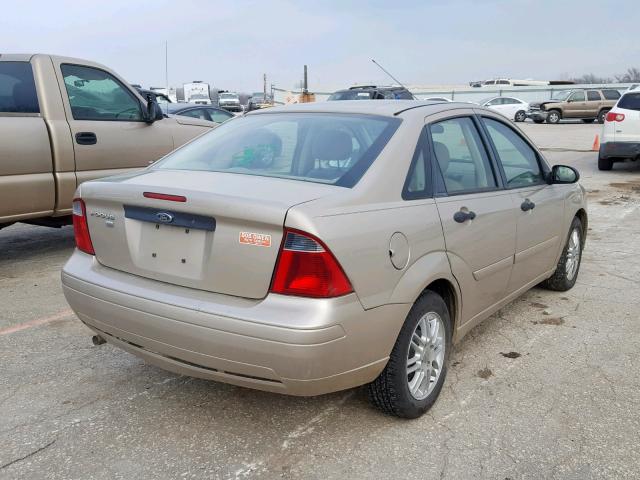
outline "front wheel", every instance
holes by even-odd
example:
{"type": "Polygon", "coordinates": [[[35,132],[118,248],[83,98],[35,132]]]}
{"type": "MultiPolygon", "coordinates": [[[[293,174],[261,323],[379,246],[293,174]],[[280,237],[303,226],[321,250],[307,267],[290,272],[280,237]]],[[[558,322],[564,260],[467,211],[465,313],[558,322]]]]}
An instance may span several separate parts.
{"type": "Polygon", "coordinates": [[[526,119],[526,112],[522,110],[521,110],[516,113],[514,118],[515,122],[524,122],[526,119]]]}
{"type": "Polygon", "coordinates": [[[442,388],[446,375],[446,367],[451,348],[452,329],[449,311],[443,298],[435,292],[427,290],[419,298],[410,310],[390,355],[388,363],[378,378],[368,385],[369,399],[376,407],[388,414],[404,418],[417,418],[426,412],[435,402],[442,388]]]}
{"type": "Polygon", "coordinates": [[[582,223],[578,217],[574,217],[569,231],[569,235],[557,265],[556,270],[553,275],[542,283],[543,287],[556,291],[565,291],[569,290],[575,285],[577,278],[580,266],[582,254],[582,249],[584,244],[583,229],[582,223]]]}
{"type": "Polygon", "coordinates": [[[560,122],[561,116],[560,112],[556,110],[551,110],[548,114],[546,121],[551,124],[556,124],[560,122]]]}

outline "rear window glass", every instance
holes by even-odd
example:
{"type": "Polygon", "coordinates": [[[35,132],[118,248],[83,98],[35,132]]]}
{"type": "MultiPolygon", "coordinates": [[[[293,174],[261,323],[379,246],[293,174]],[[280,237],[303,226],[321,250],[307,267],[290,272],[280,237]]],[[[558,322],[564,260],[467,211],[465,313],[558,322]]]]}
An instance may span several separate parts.
{"type": "Polygon", "coordinates": [[[223,172],[294,179],[350,187],[356,184],[387,143],[401,122],[398,118],[364,115],[339,114],[269,113],[238,118],[228,122],[175,152],[153,168],[223,172]]]}
{"type": "Polygon", "coordinates": [[[351,90],[347,91],[341,91],[333,93],[328,99],[329,101],[342,100],[368,100],[372,98],[372,91],[364,90],[351,90]]]}
{"type": "Polygon", "coordinates": [[[620,108],[630,110],[640,111],[640,93],[628,93],[623,96],[619,101],[617,107],[620,108]]]}
{"type": "Polygon", "coordinates": [[[610,100],[614,100],[619,99],[621,95],[619,91],[615,90],[603,90],[602,93],[605,99],[610,100]]]}
{"type": "Polygon", "coordinates": [[[0,112],[17,113],[39,113],[39,107],[31,64],[27,62],[10,62],[0,62],[0,112]]]}

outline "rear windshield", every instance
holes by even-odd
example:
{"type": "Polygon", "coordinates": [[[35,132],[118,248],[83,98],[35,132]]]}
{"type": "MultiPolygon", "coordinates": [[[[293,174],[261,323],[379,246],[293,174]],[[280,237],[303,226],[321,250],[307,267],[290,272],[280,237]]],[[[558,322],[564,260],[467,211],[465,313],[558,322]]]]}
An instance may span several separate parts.
{"type": "Polygon", "coordinates": [[[0,62],[0,112],[21,113],[39,113],[39,107],[31,64],[27,62],[18,62],[8,61],[6,62],[0,62]]]}
{"type": "Polygon", "coordinates": [[[329,101],[340,100],[368,100],[372,98],[372,92],[367,90],[350,90],[346,91],[341,91],[333,93],[328,99],[329,101]]]}
{"type": "Polygon", "coordinates": [[[250,115],[232,120],[176,151],[153,168],[204,171],[212,171],[285,178],[350,187],[356,184],[387,143],[401,122],[398,118],[365,115],[310,113],[279,113],[275,114],[250,115]]]}
{"type": "Polygon", "coordinates": [[[618,103],[617,107],[620,108],[630,110],[640,111],[640,92],[638,93],[628,93],[622,96],[618,103]]]}

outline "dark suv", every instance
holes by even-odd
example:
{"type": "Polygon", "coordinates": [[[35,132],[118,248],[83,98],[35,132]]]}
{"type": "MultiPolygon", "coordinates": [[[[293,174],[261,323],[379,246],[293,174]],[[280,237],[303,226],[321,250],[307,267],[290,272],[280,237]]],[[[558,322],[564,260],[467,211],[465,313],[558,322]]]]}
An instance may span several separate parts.
{"type": "Polygon", "coordinates": [[[403,99],[412,100],[416,98],[404,87],[400,86],[355,86],[345,90],[339,90],[333,93],[328,99],[329,101],[340,100],[371,100],[369,99],[379,100],[389,99],[396,100],[403,99]]]}

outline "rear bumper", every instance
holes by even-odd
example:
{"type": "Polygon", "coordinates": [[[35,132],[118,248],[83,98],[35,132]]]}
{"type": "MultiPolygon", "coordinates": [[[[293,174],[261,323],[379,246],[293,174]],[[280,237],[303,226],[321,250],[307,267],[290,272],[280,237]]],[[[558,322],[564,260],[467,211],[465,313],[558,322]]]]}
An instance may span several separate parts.
{"type": "Polygon", "coordinates": [[[599,152],[599,157],[608,159],[611,158],[634,159],[640,158],[640,142],[608,142],[601,144],[599,152]]]}
{"type": "Polygon", "coordinates": [[[349,388],[372,381],[383,369],[410,305],[399,304],[364,310],[355,294],[324,300],[272,295],[258,301],[220,295],[167,284],[120,272],[100,265],[93,256],[76,251],[63,269],[62,280],[65,297],[82,322],[112,343],[162,368],[178,373],[258,389],[294,395],[316,395],[349,388]]]}

